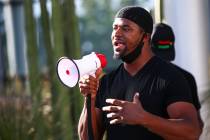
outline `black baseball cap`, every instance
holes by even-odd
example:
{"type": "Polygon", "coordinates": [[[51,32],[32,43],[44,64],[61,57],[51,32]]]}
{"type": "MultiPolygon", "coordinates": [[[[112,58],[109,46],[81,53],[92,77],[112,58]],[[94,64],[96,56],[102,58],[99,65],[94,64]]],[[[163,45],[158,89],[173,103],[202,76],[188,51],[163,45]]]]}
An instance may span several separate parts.
{"type": "Polygon", "coordinates": [[[175,49],[174,47],[175,37],[174,33],[172,29],[169,25],[162,23],[160,23],[155,25],[154,30],[152,37],[152,49],[155,54],[160,57],[167,61],[173,61],[175,58],[175,49]]]}

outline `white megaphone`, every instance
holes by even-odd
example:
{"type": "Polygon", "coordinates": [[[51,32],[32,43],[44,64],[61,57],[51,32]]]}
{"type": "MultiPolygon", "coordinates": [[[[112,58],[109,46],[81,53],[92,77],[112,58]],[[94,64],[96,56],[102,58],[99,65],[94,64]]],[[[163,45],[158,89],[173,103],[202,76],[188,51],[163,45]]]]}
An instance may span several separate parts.
{"type": "Polygon", "coordinates": [[[103,68],[105,67],[107,63],[106,58],[103,54],[100,54],[93,52],[91,54],[83,56],[81,59],[75,60],[70,59],[66,57],[62,57],[58,60],[57,67],[57,74],[61,82],[65,85],[69,87],[74,87],[78,82],[80,78],[81,77],[87,74],[89,75],[94,73],[97,69],[101,67],[103,68]]]}

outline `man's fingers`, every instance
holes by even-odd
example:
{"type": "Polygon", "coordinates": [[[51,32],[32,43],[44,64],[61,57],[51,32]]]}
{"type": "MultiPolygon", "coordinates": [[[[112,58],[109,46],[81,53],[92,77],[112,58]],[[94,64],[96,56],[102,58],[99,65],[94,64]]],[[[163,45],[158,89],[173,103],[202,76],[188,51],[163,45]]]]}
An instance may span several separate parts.
{"type": "Polygon", "coordinates": [[[120,117],[110,120],[110,124],[114,124],[123,123],[123,119],[125,119],[121,116],[118,116],[120,117]]]}
{"type": "Polygon", "coordinates": [[[115,99],[106,99],[106,103],[108,103],[112,105],[121,106],[123,106],[125,102],[126,101],[123,101],[115,99]]]}
{"type": "Polygon", "coordinates": [[[124,123],[123,122],[124,119],[123,114],[123,106],[124,106],[126,102],[124,101],[119,100],[115,99],[106,99],[106,103],[111,104],[110,106],[106,106],[102,108],[102,110],[108,112],[107,117],[109,120],[110,118],[110,124],[124,123]]]}
{"type": "Polygon", "coordinates": [[[98,87],[98,80],[95,78],[91,76],[87,76],[89,77],[87,78],[82,77],[79,81],[79,84],[85,84],[89,85],[93,87],[98,87]]]}
{"type": "Polygon", "coordinates": [[[80,92],[84,95],[82,96],[87,96],[89,94],[93,95],[91,96],[94,97],[96,95],[97,89],[99,87],[94,84],[88,83],[90,84],[88,84],[81,82],[79,84],[80,92]]]}
{"type": "Polygon", "coordinates": [[[113,119],[119,117],[119,114],[112,112],[107,114],[107,118],[113,119]]]}
{"type": "Polygon", "coordinates": [[[97,89],[98,87],[98,82],[95,78],[91,77],[87,77],[89,78],[81,78],[79,82],[79,86],[82,87],[89,87],[91,89],[97,89]]]}
{"type": "Polygon", "coordinates": [[[133,103],[135,103],[139,104],[140,100],[139,102],[139,93],[138,92],[136,93],[135,94],[133,98],[133,103]]]}
{"type": "Polygon", "coordinates": [[[106,106],[102,108],[103,111],[110,112],[114,112],[121,111],[123,108],[119,106],[106,106]]]}

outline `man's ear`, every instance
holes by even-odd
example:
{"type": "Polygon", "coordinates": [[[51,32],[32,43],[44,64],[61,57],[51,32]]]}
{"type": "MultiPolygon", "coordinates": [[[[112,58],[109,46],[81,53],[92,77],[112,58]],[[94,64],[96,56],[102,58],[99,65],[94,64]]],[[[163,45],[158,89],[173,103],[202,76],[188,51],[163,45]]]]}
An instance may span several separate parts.
{"type": "Polygon", "coordinates": [[[150,41],[151,36],[152,35],[148,33],[144,33],[143,36],[143,42],[148,41],[150,41]]]}

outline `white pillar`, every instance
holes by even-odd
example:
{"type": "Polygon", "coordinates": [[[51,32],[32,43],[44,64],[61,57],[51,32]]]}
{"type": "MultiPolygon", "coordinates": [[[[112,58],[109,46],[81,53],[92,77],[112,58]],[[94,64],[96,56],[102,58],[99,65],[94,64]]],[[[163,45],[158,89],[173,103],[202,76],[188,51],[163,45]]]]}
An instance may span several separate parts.
{"type": "Polygon", "coordinates": [[[208,1],[193,0],[165,0],[164,5],[165,21],[173,27],[175,33],[176,39],[175,43],[176,47],[176,56],[175,63],[188,70],[195,76],[197,83],[199,94],[203,93],[209,89],[208,70],[208,52],[210,42],[209,37],[210,36],[209,29],[210,24],[209,23],[208,5],[208,1]]]}
{"type": "Polygon", "coordinates": [[[0,37],[0,93],[1,92],[3,91],[4,82],[3,84],[4,78],[4,51],[3,46],[1,46],[2,43],[1,42],[2,41],[0,37]]]}
{"type": "Polygon", "coordinates": [[[13,19],[14,25],[13,23],[14,28],[15,44],[16,60],[17,68],[16,66],[17,72],[17,74],[20,76],[26,76],[27,71],[26,52],[25,34],[25,26],[24,13],[23,2],[21,2],[21,0],[19,0],[20,2],[18,4],[14,4],[12,5],[13,13],[13,19]]]}
{"type": "Polygon", "coordinates": [[[24,18],[23,0],[2,0],[2,2],[4,6],[3,11],[5,24],[7,48],[8,57],[9,69],[9,75],[10,77],[14,77],[15,75],[24,76],[27,74],[27,70],[26,53],[25,33],[24,18]]]}
{"type": "Polygon", "coordinates": [[[202,104],[201,113],[203,120],[204,118],[205,127],[202,135],[200,139],[205,140],[210,139],[210,135],[208,131],[210,128],[210,124],[208,124],[210,118],[207,116],[210,116],[209,106],[210,106],[206,99],[209,94],[209,75],[208,73],[209,65],[208,61],[210,44],[210,31],[209,26],[210,28],[209,17],[210,19],[209,10],[209,0],[165,0],[164,3],[165,22],[172,26],[174,30],[176,38],[175,44],[176,48],[176,56],[175,63],[179,65],[185,69],[191,72],[195,77],[197,83],[199,98],[202,104]]]}
{"type": "Polygon", "coordinates": [[[13,20],[12,9],[11,5],[6,2],[6,1],[10,1],[8,0],[4,0],[6,4],[4,4],[3,12],[4,16],[5,24],[6,37],[7,47],[8,58],[9,68],[9,75],[10,77],[14,77],[16,73],[16,62],[15,45],[14,31],[13,20]]]}

